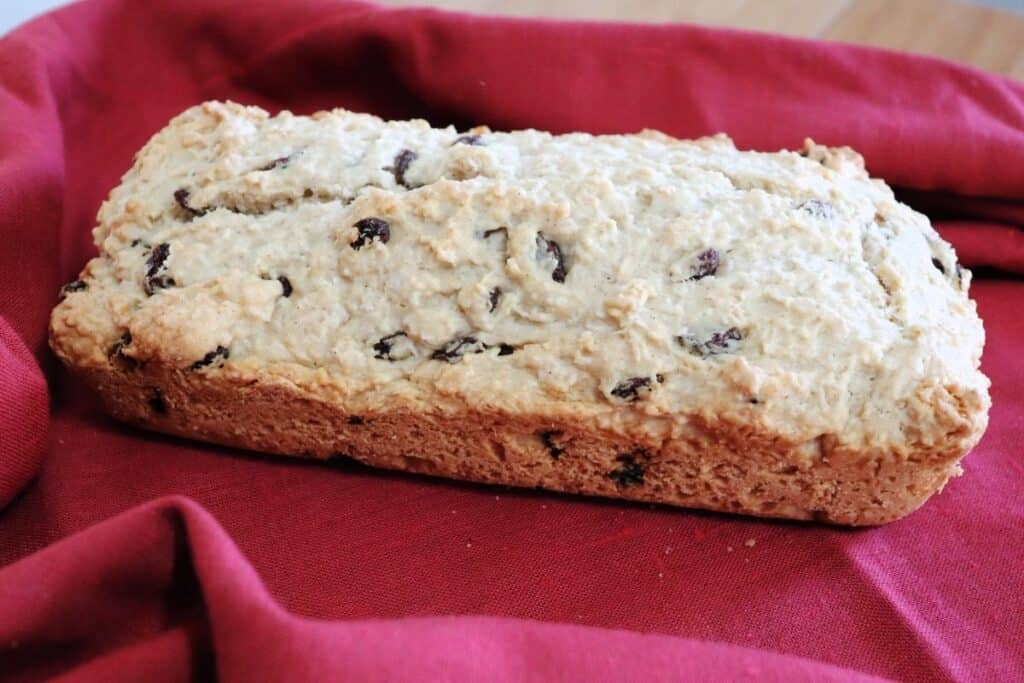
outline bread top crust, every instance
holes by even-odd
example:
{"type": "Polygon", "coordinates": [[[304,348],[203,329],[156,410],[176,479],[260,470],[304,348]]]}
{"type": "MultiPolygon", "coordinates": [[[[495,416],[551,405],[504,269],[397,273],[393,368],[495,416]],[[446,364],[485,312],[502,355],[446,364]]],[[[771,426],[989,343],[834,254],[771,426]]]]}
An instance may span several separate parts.
{"type": "Polygon", "coordinates": [[[553,135],[533,130],[497,134],[482,127],[466,133],[338,110],[306,117],[211,101],[184,112],[150,140],[100,211],[94,235],[99,252],[52,314],[51,345],[71,367],[156,363],[189,371],[286,382],[360,413],[406,408],[457,413],[462,407],[579,418],[601,428],[655,440],[686,436],[690,418],[745,423],[792,445],[820,445],[822,436],[844,449],[898,454],[967,452],[987,423],[988,381],[978,369],[985,334],[968,291],[970,276],[924,216],[899,203],[885,183],[868,177],[859,154],[806,142],[803,152],[739,152],[725,135],[684,142],[650,130],[634,135],[553,135]]]}

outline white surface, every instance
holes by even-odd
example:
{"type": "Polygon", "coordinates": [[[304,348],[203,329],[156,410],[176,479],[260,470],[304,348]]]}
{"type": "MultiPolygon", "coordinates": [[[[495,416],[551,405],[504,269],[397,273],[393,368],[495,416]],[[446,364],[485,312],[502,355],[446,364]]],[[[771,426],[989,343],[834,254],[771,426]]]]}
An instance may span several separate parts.
{"type": "Polygon", "coordinates": [[[0,34],[6,33],[18,25],[36,16],[59,6],[70,4],[70,0],[0,0],[0,34]]]}

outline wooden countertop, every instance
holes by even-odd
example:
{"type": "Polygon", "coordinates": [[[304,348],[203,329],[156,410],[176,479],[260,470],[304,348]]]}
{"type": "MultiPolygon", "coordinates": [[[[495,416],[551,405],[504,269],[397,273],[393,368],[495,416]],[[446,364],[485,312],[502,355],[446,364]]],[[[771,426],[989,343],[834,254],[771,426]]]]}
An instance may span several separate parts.
{"type": "Polygon", "coordinates": [[[651,22],[685,22],[768,31],[785,34],[872,45],[943,57],[1024,80],[1024,16],[1010,12],[968,5],[954,0],[689,0],[457,0],[383,0],[396,5],[427,5],[474,12],[526,16],[562,17],[651,22]]]}

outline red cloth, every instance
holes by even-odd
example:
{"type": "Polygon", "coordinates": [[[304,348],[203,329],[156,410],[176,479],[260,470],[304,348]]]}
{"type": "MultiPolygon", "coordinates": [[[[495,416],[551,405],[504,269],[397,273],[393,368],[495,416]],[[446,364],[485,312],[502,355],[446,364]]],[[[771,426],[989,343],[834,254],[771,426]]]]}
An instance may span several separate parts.
{"type": "Polygon", "coordinates": [[[488,19],[420,10],[389,10],[332,0],[90,1],[38,19],[0,41],[0,506],[0,672],[19,679],[72,671],[81,679],[186,679],[215,671],[225,678],[526,678],[727,679],[761,675],[787,680],[854,677],[853,671],[903,679],[1012,680],[1024,676],[1024,462],[1024,392],[1021,217],[1024,213],[1024,85],[951,64],[874,50],[683,26],[634,26],[488,19]],[[104,418],[92,396],[60,369],[45,348],[46,323],[59,283],[72,279],[93,250],[90,233],[96,208],[145,140],[179,110],[206,98],[224,98],[304,112],[337,105],[393,117],[423,116],[434,122],[603,132],[655,127],[683,137],[728,130],[742,147],[797,146],[804,135],[862,150],[873,172],[910,191],[908,198],[958,223],[939,223],[968,264],[994,266],[972,288],[989,334],[983,367],[993,380],[992,426],[958,478],[920,512],[884,528],[854,531],[476,486],[369,470],[349,463],[328,465],[263,457],[139,432],[104,418]]]}

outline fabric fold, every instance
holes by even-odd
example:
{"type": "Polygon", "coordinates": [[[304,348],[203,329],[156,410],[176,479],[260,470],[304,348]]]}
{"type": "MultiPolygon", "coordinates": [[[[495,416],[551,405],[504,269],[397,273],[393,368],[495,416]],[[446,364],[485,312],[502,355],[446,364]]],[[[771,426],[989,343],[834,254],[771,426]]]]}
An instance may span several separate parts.
{"type": "Polygon", "coordinates": [[[36,474],[47,450],[49,400],[46,383],[33,357],[6,319],[0,317],[0,415],[3,446],[0,455],[0,509],[11,501],[36,474]]]}
{"type": "Polygon", "coordinates": [[[653,635],[478,617],[336,622],[306,620],[281,610],[226,533],[204,509],[184,497],[159,499],[88,529],[0,571],[0,642],[4,642],[4,674],[15,679],[35,679],[60,675],[78,681],[211,679],[297,681],[324,680],[592,680],[616,677],[653,681],[757,678],[784,681],[858,681],[881,680],[815,662],[737,647],[653,635]]]}

